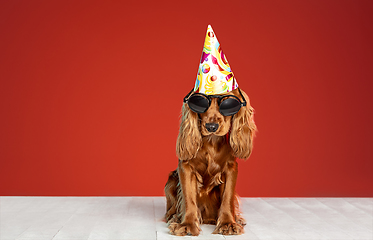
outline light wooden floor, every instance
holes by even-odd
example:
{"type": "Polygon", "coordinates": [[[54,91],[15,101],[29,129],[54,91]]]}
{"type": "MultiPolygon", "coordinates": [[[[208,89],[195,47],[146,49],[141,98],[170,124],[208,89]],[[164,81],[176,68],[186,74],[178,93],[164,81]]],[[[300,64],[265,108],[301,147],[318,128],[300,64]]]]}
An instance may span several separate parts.
{"type": "Polygon", "coordinates": [[[238,236],[224,236],[211,234],[215,226],[210,225],[202,225],[203,231],[199,237],[176,237],[168,234],[166,223],[162,221],[165,210],[165,198],[161,197],[0,197],[0,240],[56,240],[60,239],[81,240],[93,239],[100,240],[143,239],[149,240],[156,239],[245,239],[253,240],[260,239],[329,239],[342,240],[349,239],[364,240],[373,239],[373,198],[242,198],[241,208],[247,221],[244,235],[238,236]]]}

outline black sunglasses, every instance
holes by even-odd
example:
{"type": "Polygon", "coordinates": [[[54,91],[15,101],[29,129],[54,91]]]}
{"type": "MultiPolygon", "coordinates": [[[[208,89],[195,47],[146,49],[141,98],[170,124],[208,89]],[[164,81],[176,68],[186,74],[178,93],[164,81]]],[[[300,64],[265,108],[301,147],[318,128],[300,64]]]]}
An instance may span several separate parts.
{"type": "Polygon", "coordinates": [[[238,89],[240,94],[243,100],[243,103],[236,95],[208,95],[201,93],[193,93],[194,89],[191,90],[184,99],[183,102],[188,104],[189,108],[193,111],[197,113],[203,113],[207,111],[211,104],[211,98],[218,98],[218,102],[219,108],[220,113],[225,116],[231,116],[235,114],[239,111],[242,106],[246,106],[246,101],[239,88],[238,89]]]}

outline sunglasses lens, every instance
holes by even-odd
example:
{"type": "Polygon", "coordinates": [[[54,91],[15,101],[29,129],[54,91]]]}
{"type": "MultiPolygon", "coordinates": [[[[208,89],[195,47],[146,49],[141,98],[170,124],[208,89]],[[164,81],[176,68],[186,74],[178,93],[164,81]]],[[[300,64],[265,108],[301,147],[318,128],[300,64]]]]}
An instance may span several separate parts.
{"type": "Polygon", "coordinates": [[[220,103],[220,105],[219,110],[222,115],[226,116],[230,116],[235,114],[240,110],[241,106],[241,104],[237,99],[233,98],[228,98],[224,100],[220,103]]]}
{"type": "Polygon", "coordinates": [[[201,95],[192,95],[188,100],[188,105],[191,110],[197,113],[204,113],[209,107],[209,102],[207,98],[201,95]]]}

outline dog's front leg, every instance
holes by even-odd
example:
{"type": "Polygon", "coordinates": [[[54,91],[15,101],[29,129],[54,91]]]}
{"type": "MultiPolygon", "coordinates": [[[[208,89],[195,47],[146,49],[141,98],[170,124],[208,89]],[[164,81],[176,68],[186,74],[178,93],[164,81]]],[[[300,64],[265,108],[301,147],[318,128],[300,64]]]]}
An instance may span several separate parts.
{"type": "Polygon", "coordinates": [[[235,203],[236,205],[236,197],[235,188],[237,177],[237,162],[234,160],[227,163],[225,174],[225,178],[224,183],[220,185],[221,194],[222,198],[221,206],[220,206],[218,218],[217,225],[213,233],[216,234],[231,235],[235,235],[242,234],[244,231],[242,226],[235,221],[235,217],[237,213],[235,212],[236,208],[235,203]]]}
{"type": "Polygon", "coordinates": [[[197,179],[192,167],[188,161],[184,161],[180,160],[179,163],[178,170],[179,180],[181,187],[182,192],[181,209],[182,216],[181,223],[176,223],[171,226],[170,225],[171,233],[180,236],[189,235],[198,236],[200,231],[199,224],[199,211],[197,206],[197,202],[196,198],[197,194],[197,179]]]}

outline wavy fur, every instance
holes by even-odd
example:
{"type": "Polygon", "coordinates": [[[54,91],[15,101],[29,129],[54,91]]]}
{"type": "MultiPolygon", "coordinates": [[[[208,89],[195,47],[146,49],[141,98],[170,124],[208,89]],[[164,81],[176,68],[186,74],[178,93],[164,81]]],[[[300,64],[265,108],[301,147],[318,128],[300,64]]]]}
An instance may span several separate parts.
{"type": "Polygon", "coordinates": [[[253,139],[257,130],[254,120],[254,109],[250,105],[248,96],[242,91],[244,96],[247,101],[247,106],[241,108],[237,114],[233,116],[232,123],[230,138],[230,144],[236,157],[242,159],[248,159],[251,154],[253,146],[253,139]]]}
{"type": "Polygon", "coordinates": [[[200,131],[198,114],[190,110],[187,104],[184,102],[182,109],[182,114],[179,133],[178,135],[176,147],[176,153],[179,159],[184,160],[188,160],[193,158],[196,154],[201,146],[202,138],[200,131]]]}

